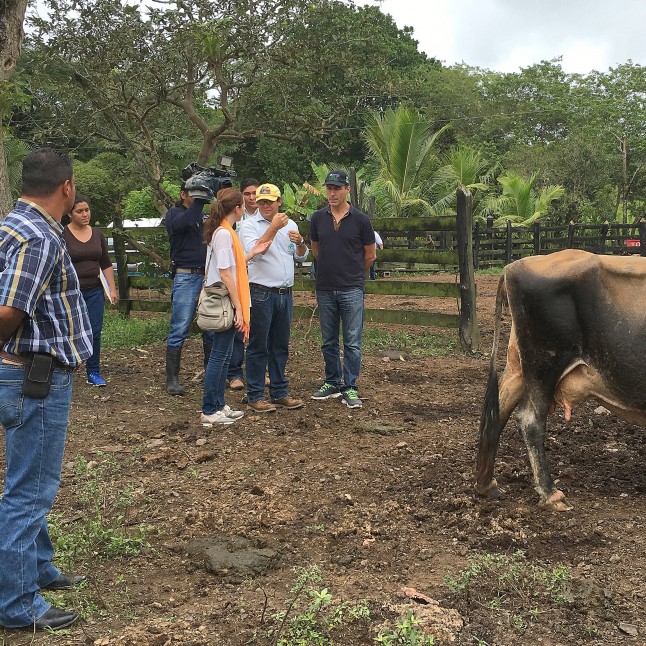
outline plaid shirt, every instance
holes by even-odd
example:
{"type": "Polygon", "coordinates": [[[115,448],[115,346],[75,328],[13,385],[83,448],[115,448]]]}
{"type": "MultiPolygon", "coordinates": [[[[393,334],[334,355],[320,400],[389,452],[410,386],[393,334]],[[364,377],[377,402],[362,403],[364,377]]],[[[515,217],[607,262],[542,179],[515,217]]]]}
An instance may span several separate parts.
{"type": "Polygon", "coordinates": [[[92,334],[87,311],[79,286],[78,279],[62,237],[63,227],[40,207],[21,198],[13,209],[0,224],[0,304],[23,311],[27,315],[12,337],[4,340],[3,350],[16,354],[43,353],[52,355],[65,366],[75,367],[92,356],[92,334]]]}

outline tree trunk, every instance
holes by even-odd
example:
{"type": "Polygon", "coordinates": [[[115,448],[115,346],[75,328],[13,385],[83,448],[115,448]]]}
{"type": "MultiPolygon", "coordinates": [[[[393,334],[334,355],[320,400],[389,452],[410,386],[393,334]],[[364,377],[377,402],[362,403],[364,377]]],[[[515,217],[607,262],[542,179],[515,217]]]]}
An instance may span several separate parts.
{"type": "MultiPolygon", "coordinates": [[[[4,85],[14,72],[19,55],[24,36],[23,23],[28,0],[2,0],[3,6],[0,10],[0,86],[4,85]]],[[[0,108],[0,216],[4,217],[12,208],[12,201],[5,155],[2,128],[3,113],[0,108]]]]}

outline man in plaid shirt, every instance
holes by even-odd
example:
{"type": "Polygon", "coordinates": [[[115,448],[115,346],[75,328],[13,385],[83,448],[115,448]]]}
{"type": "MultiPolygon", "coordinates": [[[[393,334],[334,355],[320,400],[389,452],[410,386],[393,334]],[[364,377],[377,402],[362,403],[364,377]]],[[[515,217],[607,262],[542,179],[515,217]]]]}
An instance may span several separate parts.
{"type": "Polygon", "coordinates": [[[53,548],[47,530],[46,516],[52,506],[59,487],[72,390],[72,370],[92,355],[91,328],[75,270],[63,242],[61,219],[72,207],[75,195],[75,184],[70,158],[57,151],[43,147],[31,153],[24,159],[22,194],[15,207],[0,223],[0,422],[5,430],[6,452],[6,473],[3,496],[0,502],[0,625],[9,628],[24,628],[40,630],[65,628],[78,619],[78,614],[53,607],[40,594],[39,589],[59,590],[68,589],[81,582],[83,577],[62,573],[52,564],[53,548]]]}

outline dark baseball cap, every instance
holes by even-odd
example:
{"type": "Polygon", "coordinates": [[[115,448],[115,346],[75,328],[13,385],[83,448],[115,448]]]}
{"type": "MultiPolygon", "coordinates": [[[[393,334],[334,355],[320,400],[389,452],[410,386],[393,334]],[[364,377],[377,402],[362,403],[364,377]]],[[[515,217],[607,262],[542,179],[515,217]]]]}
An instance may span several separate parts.
{"type": "Polygon", "coordinates": [[[343,171],[339,170],[333,170],[328,173],[324,183],[325,185],[344,186],[349,186],[349,182],[347,174],[343,171]]]}

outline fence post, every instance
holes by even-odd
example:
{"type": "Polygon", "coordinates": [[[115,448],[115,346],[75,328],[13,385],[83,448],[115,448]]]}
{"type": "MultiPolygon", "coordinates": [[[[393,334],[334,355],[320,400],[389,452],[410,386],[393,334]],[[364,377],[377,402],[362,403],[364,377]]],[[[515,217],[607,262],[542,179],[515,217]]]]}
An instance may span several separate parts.
{"type": "Polygon", "coordinates": [[[574,238],[575,226],[574,222],[570,222],[568,226],[567,243],[567,247],[568,249],[572,249],[574,244],[574,238]]]}
{"type": "Polygon", "coordinates": [[[511,227],[512,229],[511,221],[507,219],[506,224],[506,237],[505,260],[505,265],[512,263],[512,234],[511,227]]]}
{"type": "Polygon", "coordinates": [[[490,237],[490,242],[489,247],[490,251],[487,259],[491,262],[495,260],[495,243],[494,239],[495,237],[495,233],[493,228],[494,222],[494,217],[490,214],[486,219],[486,232],[490,237]]]}
{"type": "Polygon", "coordinates": [[[479,350],[480,340],[476,310],[476,288],[474,274],[472,235],[473,231],[472,200],[470,194],[458,188],[457,196],[456,235],[458,250],[461,300],[460,307],[460,341],[462,346],[473,353],[479,350]]]}
{"type": "Polygon", "coordinates": [[[350,166],[348,176],[349,174],[350,190],[350,198],[351,202],[356,208],[360,208],[358,200],[357,181],[355,168],[350,166]]]}
{"type": "Polygon", "coordinates": [[[480,221],[476,221],[474,228],[474,241],[473,248],[474,264],[474,268],[476,271],[479,267],[480,238],[481,237],[480,226],[480,221]]]}
{"type": "Polygon", "coordinates": [[[120,232],[123,228],[123,222],[121,214],[121,206],[116,207],[113,219],[114,228],[113,235],[114,239],[113,246],[117,270],[117,277],[119,293],[119,299],[118,308],[120,313],[125,316],[129,316],[130,312],[130,295],[129,291],[130,287],[129,282],[125,239],[120,232]]]}
{"type": "Polygon", "coordinates": [[[540,255],[540,221],[534,221],[533,234],[533,251],[534,255],[540,255]]]}
{"type": "Polygon", "coordinates": [[[605,255],[606,251],[606,242],[609,230],[609,222],[605,221],[601,229],[601,233],[600,250],[599,248],[600,253],[605,255]]]}
{"type": "Polygon", "coordinates": [[[638,221],[638,226],[640,241],[640,255],[645,258],[646,254],[646,222],[643,218],[638,221]]]}
{"type": "Polygon", "coordinates": [[[367,214],[368,214],[370,218],[373,218],[375,213],[376,207],[376,198],[373,196],[369,196],[368,201],[368,210],[367,214]]]}

